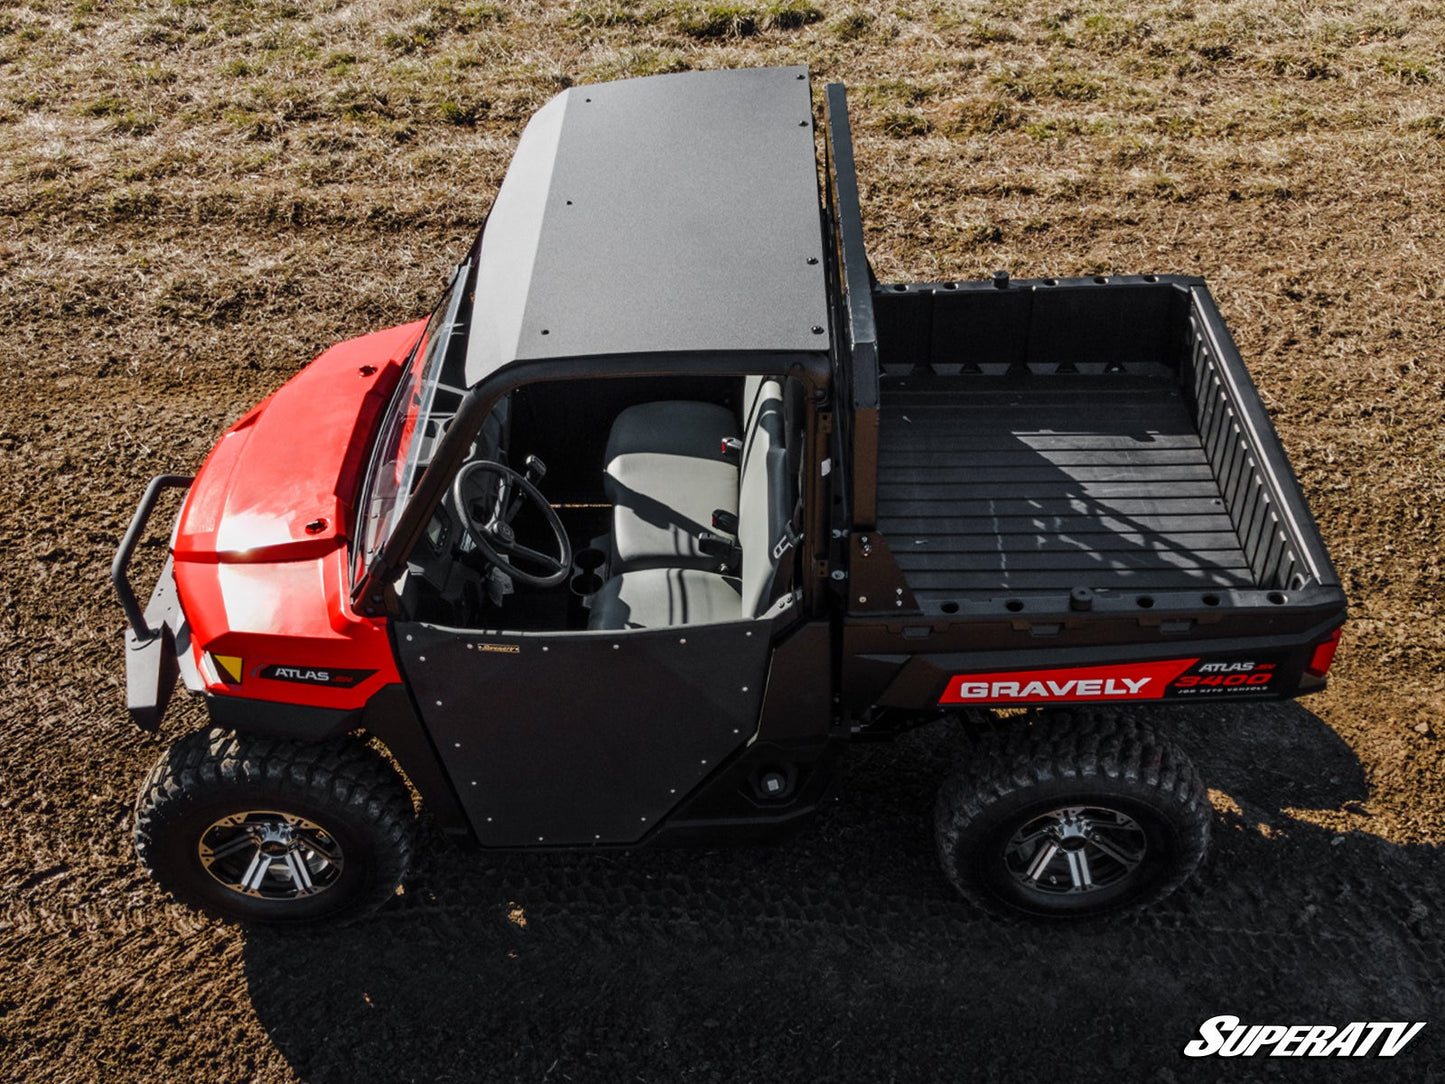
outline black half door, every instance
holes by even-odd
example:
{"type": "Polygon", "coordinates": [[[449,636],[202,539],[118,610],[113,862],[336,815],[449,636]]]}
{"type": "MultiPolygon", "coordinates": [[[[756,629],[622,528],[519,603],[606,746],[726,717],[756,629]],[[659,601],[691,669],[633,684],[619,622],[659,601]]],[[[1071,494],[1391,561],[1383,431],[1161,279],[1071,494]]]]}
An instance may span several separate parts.
{"type": "Polygon", "coordinates": [[[635,842],[653,828],[728,757],[751,740],[758,722],[769,653],[769,622],[753,621],[641,630],[531,634],[450,629],[419,623],[396,623],[398,657],[420,711],[481,843],[495,847],[635,842]]]}

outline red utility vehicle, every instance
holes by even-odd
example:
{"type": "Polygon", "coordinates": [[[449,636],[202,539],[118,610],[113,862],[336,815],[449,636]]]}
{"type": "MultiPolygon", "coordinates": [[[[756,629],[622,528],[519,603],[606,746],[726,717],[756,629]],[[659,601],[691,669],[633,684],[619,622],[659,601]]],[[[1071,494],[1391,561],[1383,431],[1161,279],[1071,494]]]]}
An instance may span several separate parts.
{"type": "Polygon", "coordinates": [[[429,319],[336,345],[227,431],[193,479],[163,475],[148,489],[111,570],[127,614],[128,705],[141,727],[158,728],[177,677],[205,699],[212,727],[176,740],[143,784],[135,831],[142,860],[179,898],[236,919],[283,922],[347,915],[387,900],[404,875],[412,846],[412,785],[437,823],[488,848],[593,848],[764,836],[797,823],[828,797],[847,746],[940,719],[959,726],[1005,708],[939,797],[935,825],[944,872],[964,896],[988,908],[1044,916],[1092,915],[1147,903],[1184,881],[1204,853],[1212,812],[1194,768],[1144,717],[1144,709],[1279,699],[1324,688],[1346,602],[1289,466],[1229,334],[1201,280],[1147,276],[880,285],[866,262],[843,88],[826,89],[825,188],[820,194],[811,87],[802,68],[682,73],[567,90],[530,121],[486,223],[429,319]],[[161,491],[187,486],[158,585],[143,611],[126,571],[161,491]]]}

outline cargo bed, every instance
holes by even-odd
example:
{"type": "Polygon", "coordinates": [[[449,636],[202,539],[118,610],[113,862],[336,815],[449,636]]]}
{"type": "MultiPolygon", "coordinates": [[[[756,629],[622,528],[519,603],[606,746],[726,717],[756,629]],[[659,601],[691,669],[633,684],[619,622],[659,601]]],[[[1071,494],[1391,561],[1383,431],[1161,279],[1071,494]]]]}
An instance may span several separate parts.
{"type": "Polygon", "coordinates": [[[1329,566],[1311,562],[1316,533],[1247,374],[1201,281],[1192,278],[1152,278],[927,284],[878,287],[872,292],[878,341],[877,525],[918,604],[925,610],[974,600],[1069,595],[1076,589],[1148,599],[1153,592],[1198,592],[1197,605],[1219,606],[1222,590],[1298,590],[1329,566]]]}
{"type": "Polygon", "coordinates": [[[886,396],[880,424],[879,523],[914,591],[959,594],[1116,587],[1135,590],[1254,585],[1246,554],[1179,391],[1159,381],[1123,379],[1102,390],[1086,380],[1059,378],[1033,390],[1011,380],[983,378],[962,389],[956,380],[909,379],[886,396]]]}

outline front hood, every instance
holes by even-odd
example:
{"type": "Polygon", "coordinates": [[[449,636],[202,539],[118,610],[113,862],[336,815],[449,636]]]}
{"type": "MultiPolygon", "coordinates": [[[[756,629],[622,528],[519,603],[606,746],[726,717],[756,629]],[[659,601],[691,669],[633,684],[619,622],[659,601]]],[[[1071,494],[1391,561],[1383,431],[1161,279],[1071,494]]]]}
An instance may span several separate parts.
{"type": "Polygon", "coordinates": [[[225,433],[202,466],[184,504],[172,543],[176,589],[190,632],[190,650],[208,694],[350,710],[359,708],[380,686],[398,681],[383,623],[359,618],[349,609],[346,544],[371,438],[408,348],[421,335],[423,321],[342,343],[325,353],[225,433]],[[330,674],[334,671],[354,680],[346,686],[298,684],[286,674],[330,674]]]}
{"type": "Polygon", "coordinates": [[[255,408],[222,437],[197,475],[178,524],[173,547],[176,562],[245,563],[307,560],[322,556],[346,544],[371,435],[407,350],[420,334],[423,323],[413,323],[342,343],[326,351],[266,401],[255,408]]]}

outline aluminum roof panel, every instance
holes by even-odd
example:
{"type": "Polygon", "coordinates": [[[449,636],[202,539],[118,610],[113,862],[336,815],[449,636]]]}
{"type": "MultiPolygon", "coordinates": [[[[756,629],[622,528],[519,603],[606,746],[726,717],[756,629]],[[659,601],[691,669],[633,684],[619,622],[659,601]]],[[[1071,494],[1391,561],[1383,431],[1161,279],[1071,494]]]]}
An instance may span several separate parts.
{"type": "Polygon", "coordinates": [[[827,307],[810,89],[805,68],[793,67],[680,73],[573,88],[551,100],[528,124],[496,200],[483,237],[466,375],[471,386],[511,361],[583,356],[711,352],[787,353],[827,350],[827,307]]]}

